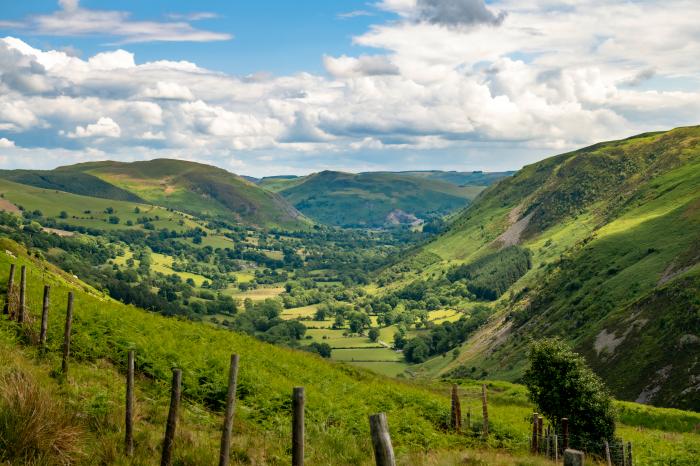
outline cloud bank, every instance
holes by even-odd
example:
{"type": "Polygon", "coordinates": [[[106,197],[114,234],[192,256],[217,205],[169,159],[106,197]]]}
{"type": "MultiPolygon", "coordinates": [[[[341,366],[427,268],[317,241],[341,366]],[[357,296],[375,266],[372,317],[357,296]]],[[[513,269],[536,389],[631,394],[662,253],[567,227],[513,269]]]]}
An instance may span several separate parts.
{"type": "MultiPolygon", "coordinates": [[[[683,1],[621,3],[605,0],[573,1],[555,9],[549,0],[484,2],[461,0],[384,0],[380,8],[395,14],[394,20],[376,24],[351,40],[375,53],[322,57],[327,74],[233,76],[202,68],[190,61],[141,61],[128,50],[111,50],[82,60],[61,50],[39,50],[12,36],[0,40],[0,158],[6,166],[48,166],[98,158],[133,159],[173,157],[195,159],[247,174],[300,173],[327,168],[354,170],[426,168],[475,169],[506,169],[595,141],[627,136],[637,132],[700,123],[700,64],[688,57],[700,57],[700,32],[693,18],[700,17],[700,3],[683,1]]],[[[64,0],[62,14],[81,12],[79,3],[64,0]]]]}

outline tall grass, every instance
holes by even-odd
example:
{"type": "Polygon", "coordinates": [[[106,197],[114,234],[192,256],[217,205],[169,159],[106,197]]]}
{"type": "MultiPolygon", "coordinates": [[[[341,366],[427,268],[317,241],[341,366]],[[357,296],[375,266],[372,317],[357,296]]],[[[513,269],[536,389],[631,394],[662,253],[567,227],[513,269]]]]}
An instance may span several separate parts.
{"type": "Polygon", "coordinates": [[[64,406],[38,385],[32,377],[19,370],[13,370],[0,376],[0,460],[14,464],[59,465],[69,465],[84,455],[81,446],[84,430],[76,418],[64,406]]]}

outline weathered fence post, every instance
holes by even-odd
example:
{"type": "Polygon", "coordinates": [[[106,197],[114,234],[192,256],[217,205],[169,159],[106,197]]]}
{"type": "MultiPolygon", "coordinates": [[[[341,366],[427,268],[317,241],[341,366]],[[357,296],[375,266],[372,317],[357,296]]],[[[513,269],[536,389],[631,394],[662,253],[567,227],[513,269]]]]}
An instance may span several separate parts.
{"type": "Polygon", "coordinates": [[[15,268],[15,264],[10,264],[10,269],[8,281],[6,298],[3,309],[3,314],[7,315],[11,313],[10,303],[13,296],[14,280],[15,268]]]}
{"type": "Polygon", "coordinates": [[[176,431],[179,408],[181,396],[181,391],[182,371],[179,369],[173,369],[170,404],[164,439],[161,461],[161,466],[170,466],[172,463],[172,454],[176,431]]]}
{"type": "Polygon", "coordinates": [[[564,451],[564,466],[584,466],[585,456],[583,452],[576,450],[568,449],[564,451]]]}
{"type": "Polygon", "coordinates": [[[550,428],[548,425],[546,432],[546,442],[545,455],[547,459],[550,459],[550,445],[551,441],[550,432],[550,428]]]}
{"type": "Polygon", "coordinates": [[[67,375],[69,366],[68,363],[70,353],[71,333],[72,321],[73,307],[74,297],[73,292],[69,292],[68,296],[66,318],[65,324],[64,335],[63,353],[62,364],[62,371],[63,375],[67,375]]]}
{"type": "Polygon", "coordinates": [[[453,430],[459,433],[461,430],[461,406],[460,402],[458,389],[458,385],[454,384],[452,387],[451,400],[451,421],[453,430]]]}
{"type": "Polygon", "coordinates": [[[604,442],[605,455],[606,461],[607,466],[612,466],[611,455],[610,450],[609,443],[606,439],[604,442]]]}
{"type": "Polygon", "coordinates": [[[561,419],[562,425],[563,447],[563,451],[569,448],[569,427],[568,423],[569,419],[567,418],[563,418],[561,419]]]}
{"type": "Polygon", "coordinates": [[[531,453],[536,454],[538,450],[538,439],[537,435],[538,427],[537,429],[538,423],[538,412],[534,412],[532,420],[532,432],[531,449],[531,453]]]}
{"type": "Polygon", "coordinates": [[[376,462],[376,466],[395,466],[396,464],[388,426],[387,418],[385,413],[370,415],[369,419],[373,448],[376,462]]]}
{"type": "Polygon", "coordinates": [[[50,286],[45,284],[44,289],[42,307],[42,313],[39,342],[42,347],[46,345],[47,332],[48,324],[48,317],[50,298],[50,286]]]}
{"type": "Polygon", "coordinates": [[[537,452],[539,454],[541,454],[544,448],[544,441],[543,428],[544,420],[543,416],[539,415],[538,416],[538,424],[537,428],[538,440],[538,444],[539,448],[537,452]]]}
{"type": "Polygon", "coordinates": [[[470,431],[471,431],[471,407],[468,407],[467,416],[467,430],[470,431]]]}
{"type": "Polygon", "coordinates": [[[25,318],[26,306],[26,265],[21,265],[20,280],[19,306],[17,317],[17,323],[23,323],[25,318]]]}
{"type": "Polygon", "coordinates": [[[229,462],[232,428],[235,408],[239,355],[234,353],[231,357],[228,384],[226,408],[222,433],[219,463],[220,466],[228,466],[229,462]]]}
{"type": "Polygon", "coordinates": [[[483,421],[483,434],[486,438],[489,434],[489,427],[488,412],[487,389],[486,384],[482,384],[482,399],[483,421]]]}
{"type": "Polygon", "coordinates": [[[128,352],[127,370],[126,397],[125,424],[125,454],[132,457],[134,448],[133,435],[134,402],[134,359],[135,353],[133,349],[128,352]]]}
{"type": "Polygon", "coordinates": [[[293,392],[293,413],[292,446],[292,466],[303,466],[304,462],[304,410],[305,400],[304,387],[294,387],[293,392]]]}
{"type": "Polygon", "coordinates": [[[555,464],[558,463],[558,435],[556,434],[555,433],[553,437],[554,447],[554,458],[555,464]]]}
{"type": "Polygon", "coordinates": [[[629,466],[633,466],[632,443],[631,445],[631,442],[628,442],[627,445],[627,465],[629,466]]]}

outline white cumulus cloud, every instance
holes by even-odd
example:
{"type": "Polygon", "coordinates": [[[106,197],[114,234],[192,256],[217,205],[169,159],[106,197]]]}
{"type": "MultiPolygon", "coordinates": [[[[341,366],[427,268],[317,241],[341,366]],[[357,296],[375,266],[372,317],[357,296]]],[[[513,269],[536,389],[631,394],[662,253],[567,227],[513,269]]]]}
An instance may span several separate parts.
{"type": "Polygon", "coordinates": [[[69,138],[117,138],[121,136],[121,128],[115,121],[108,117],[102,117],[95,123],[84,126],[76,126],[75,131],[67,134],[69,138]]]}

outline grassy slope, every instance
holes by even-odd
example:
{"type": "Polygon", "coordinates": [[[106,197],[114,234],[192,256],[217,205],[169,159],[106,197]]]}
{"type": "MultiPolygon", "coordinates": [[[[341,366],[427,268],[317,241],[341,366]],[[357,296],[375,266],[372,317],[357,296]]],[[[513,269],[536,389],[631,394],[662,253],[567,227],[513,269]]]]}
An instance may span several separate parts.
{"type": "Polygon", "coordinates": [[[497,237],[512,224],[508,214],[519,213],[515,219],[532,214],[522,243],[533,251],[534,268],[495,305],[499,311],[494,321],[467,344],[456,362],[428,364],[430,374],[444,373],[460,364],[488,371],[489,376],[517,379],[522,372],[527,340],[545,335],[562,335],[575,345],[621,397],[634,400],[646,390],[648,402],[700,409],[698,350],[698,253],[700,242],[700,128],[696,127],[638,136],[622,141],[601,144],[532,164],[513,176],[488,189],[455,223],[453,229],[425,248],[418,257],[433,257],[429,272],[442,269],[451,263],[470,261],[498,247],[497,237]],[[672,279],[665,285],[661,283],[664,276],[672,279]],[[510,314],[518,319],[504,320],[510,314]],[[606,345],[611,338],[620,341],[606,345]]]}
{"type": "Polygon", "coordinates": [[[426,214],[444,214],[464,206],[483,188],[479,187],[460,187],[443,181],[390,173],[370,173],[354,174],[326,171],[303,178],[285,181],[276,183],[278,191],[290,202],[307,215],[323,223],[338,225],[357,225],[380,226],[385,225],[387,214],[398,209],[423,219],[426,214]]]}
{"type": "Polygon", "coordinates": [[[198,225],[185,215],[169,211],[162,207],[120,200],[114,200],[78,195],[56,190],[45,189],[0,179],[0,191],[6,200],[29,211],[39,210],[47,217],[56,217],[58,221],[73,225],[105,230],[136,228],[142,229],[142,225],[136,225],[136,220],[140,217],[146,216],[151,218],[160,217],[153,223],[159,228],[167,228],[177,231],[181,231],[198,225]],[[119,217],[120,224],[110,224],[107,219],[112,215],[119,217]],[[64,219],[57,218],[63,210],[68,214],[68,218],[64,219]],[[135,226],[128,227],[124,224],[129,220],[133,221],[135,226]],[[104,211],[110,207],[114,210],[114,214],[108,214],[104,211]],[[134,212],[137,206],[141,212],[134,212]],[[183,224],[178,223],[182,220],[183,224]]]}
{"type": "MultiPolygon", "coordinates": [[[[183,368],[185,405],[180,421],[176,452],[178,465],[215,464],[222,401],[225,396],[225,368],[231,351],[242,355],[233,452],[234,464],[289,464],[290,396],[293,385],[307,386],[307,463],[311,465],[340,464],[373,465],[366,415],[373,411],[386,411],[401,465],[446,465],[478,457],[490,464],[541,464],[539,460],[525,457],[527,449],[528,415],[532,410],[521,387],[503,383],[490,383],[491,447],[505,448],[510,454],[492,451],[451,453],[444,449],[461,450],[470,445],[485,449],[477,434],[456,436],[441,430],[449,415],[448,386],[417,386],[388,379],[340,364],[328,363],[312,355],[268,345],[243,336],[197,324],[169,319],[119,304],[47,264],[27,257],[19,246],[1,239],[0,249],[13,251],[18,260],[0,252],[0,283],[6,283],[9,261],[28,266],[28,301],[31,331],[17,331],[15,325],[0,318],[0,378],[13,371],[20,371],[47,393],[55,403],[65,404],[86,431],[79,443],[83,453],[80,464],[152,464],[157,460],[166,410],[170,367],[183,368]],[[133,463],[126,461],[120,453],[123,388],[121,372],[128,348],[137,350],[137,454],[133,463]],[[66,382],[47,376],[58,365],[63,327],[63,303],[68,289],[76,293],[71,372],[66,382]],[[53,286],[49,328],[48,353],[42,356],[29,347],[18,349],[16,342],[37,331],[36,319],[43,283],[53,286]]],[[[644,407],[630,403],[623,405],[621,435],[634,442],[637,464],[666,464],[672,457],[677,465],[691,465],[700,448],[698,435],[690,433],[700,417],[692,413],[644,407]]],[[[463,410],[471,409],[475,430],[479,424],[479,384],[463,383],[463,410]]]]}
{"type": "Polygon", "coordinates": [[[198,163],[165,159],[157,159],[152,161],[127,163],[117,162],[98,162],[81,164],[55,169],[54,173],[92,176],[115,188],[151,203],[195,214],[204,214],[228,219],[232,216],[243,223],[266,227],[276,226],[298,228],[305,226],[308,222],[281,197],[260,188],[254,184],[238,176],[218,168],[198,163]]]}

